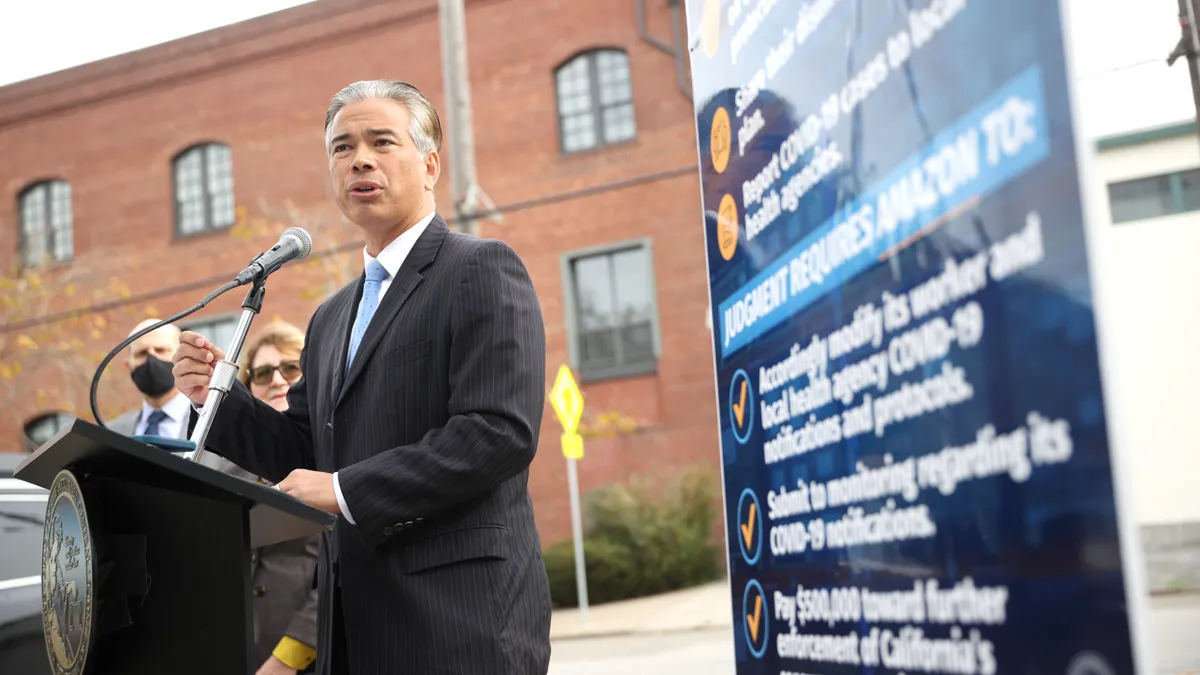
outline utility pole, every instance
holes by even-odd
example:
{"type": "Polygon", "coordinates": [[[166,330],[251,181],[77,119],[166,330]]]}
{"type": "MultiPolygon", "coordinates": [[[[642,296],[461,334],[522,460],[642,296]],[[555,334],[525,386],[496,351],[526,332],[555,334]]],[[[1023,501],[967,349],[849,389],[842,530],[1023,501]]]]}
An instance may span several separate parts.
{"type": "Polygon", "coordinates": [[[1168,56],[1166,64],[1170,67],[1179,57],[1186,57],[1189,69],[1198,129],[1200,134],[1200,64],[1198,60],[1200,56],[1200,32],[1196,23],[1198,0],[1178,0],[1181,35],[1180,39],[1173,51],[1168,56]]]}
{"type": "Polygon", "coordinates": [[[464,0],[439,0],[439,18],[441,33],[447,129],[449,138],[449,156],[452,199],[460,230],[473,235],[479,235],[478,220],[475,213],[479,190],[476,182],[475,155],[465,32],[465,17],[464,0]]]}

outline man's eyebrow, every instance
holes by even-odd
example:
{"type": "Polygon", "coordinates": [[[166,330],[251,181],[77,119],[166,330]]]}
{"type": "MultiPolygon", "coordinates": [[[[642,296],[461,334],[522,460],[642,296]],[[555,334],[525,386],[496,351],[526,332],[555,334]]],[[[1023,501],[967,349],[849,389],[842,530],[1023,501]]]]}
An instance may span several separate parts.
{"type": "MultiPolygon", "coordinates": [[[[379,129],[370,129],[366,131],[366,134],[370,136],[391,136],[395,138],[399,138],[399,136],[394,130],[386,128],[381,128],[379,129]]],[[[342,133],[330,139],[330,146],[333,146],[340,142],[345,141],[350,139],[350,133],[342,133]]]]}

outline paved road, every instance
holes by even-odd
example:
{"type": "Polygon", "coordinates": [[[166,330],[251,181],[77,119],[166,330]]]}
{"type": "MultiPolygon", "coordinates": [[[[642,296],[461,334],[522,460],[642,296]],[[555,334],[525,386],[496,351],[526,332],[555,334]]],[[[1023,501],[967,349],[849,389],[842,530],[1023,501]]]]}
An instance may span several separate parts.
{"type": "MultiPolygon", "coordinates": [[[[549,675],[679,675],[732,675],[734,671],[731,629],[712,629],[655,636],[629,636],[567,640],[554,643],[549,675]]],[[[1165,675],[1197,675],[1200,671],[1200,595],[1156,598],[1152,600],[1149,631],[1158,673],[1165,675]]]]}

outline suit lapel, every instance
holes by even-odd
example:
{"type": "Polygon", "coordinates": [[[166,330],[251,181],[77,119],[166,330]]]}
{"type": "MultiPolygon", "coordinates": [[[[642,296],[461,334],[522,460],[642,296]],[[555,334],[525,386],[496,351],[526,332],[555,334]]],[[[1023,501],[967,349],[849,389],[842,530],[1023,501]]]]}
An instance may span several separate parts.
{"type": "MultiPolygon", "coordinates": [[[[336,407],[365,368],[383,336],[405,303],[424,278],[421,272],[432,263],[448,231],[447,223],[436,213],[432,220],[421,235],[402,264],[372,318],[355,355],[355,359],[342,384],[336,407]]],[[[348,340],[341,340],[341,357],[339,361],[339,373],[345,370],[344,366],[348,340]]],[[[339,324],[339,329],[348,331],[351,318],[339,324]]]]}
{"type": "Polygon", "coordinates": [[[331,390],[335,399],[339,397],[346,370],[345,366],[348,349],[348,342],[355,310],[362,292],[364,279],[361,274],[356,283],[355,293],[348,293],[334,314],[334,342],[336,346],[333,356],[334,361],[331,376],[331,390]]]}

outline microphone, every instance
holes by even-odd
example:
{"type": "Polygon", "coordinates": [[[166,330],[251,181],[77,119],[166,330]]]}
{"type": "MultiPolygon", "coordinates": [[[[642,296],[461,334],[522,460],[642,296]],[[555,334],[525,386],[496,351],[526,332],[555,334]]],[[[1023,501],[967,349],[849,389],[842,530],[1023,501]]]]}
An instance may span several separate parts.
{"type": "Polygon", "coordinates": [[[289,227],[281,235],[278,243],[270,249],[256,256],[249,265],[236,275],[236,283],[240,286],[265,277],[277,270],[286,263],[294,259],[304,258],[311,252],[312,242],[309,233],[303,229],[295,227],[289,227]]]}

